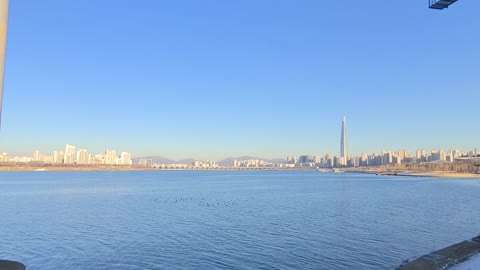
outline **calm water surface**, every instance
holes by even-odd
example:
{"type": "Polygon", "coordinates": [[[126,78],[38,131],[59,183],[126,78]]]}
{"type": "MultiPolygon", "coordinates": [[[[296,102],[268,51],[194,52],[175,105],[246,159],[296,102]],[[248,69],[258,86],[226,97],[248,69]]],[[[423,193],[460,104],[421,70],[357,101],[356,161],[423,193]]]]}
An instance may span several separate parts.
{"type": "Polygon", "coordinates": [[[267,172],[173,171],[116,171],[112,172],[0,172],[0,257],[24,262],[29,270],[66,269],[370,269],[391,269],[404,259],[431,251],[477,235],[480,231],[480,180],[384,177],[367,175],[274,171],[267,172]]]}

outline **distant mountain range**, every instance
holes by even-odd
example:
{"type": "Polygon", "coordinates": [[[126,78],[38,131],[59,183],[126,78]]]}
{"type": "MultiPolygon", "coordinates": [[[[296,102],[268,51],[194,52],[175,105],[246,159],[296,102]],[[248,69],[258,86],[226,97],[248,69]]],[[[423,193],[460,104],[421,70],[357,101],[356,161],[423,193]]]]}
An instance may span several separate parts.
{"type": "Polygon", "coordinates": [[[137,164],[140,160],[147,159],[151,159],[153,163],[162,164],[173,164],[177,163],[176,161],[172,160],[159,156],[146,156],[144,157],[133,158],[132,160],[134,164],[137,164]]]}
{"type": "MultiPolygon", "coordinates": [[[[195,161],[195,159],[184,159],[177,161],[166,158],[159,156],[148,156],[144,157],[138,157],[133,159],[133,163],[135,164],[139,162],[140,160],[145,159],[151,159],[153,163],[162,164],[193,164],[195,161]]],[[[247,160],[262,160],[268,163],[282,163],[286,161],[287,160],[279,158],[277,159],[267,159],[249,156],[244,156],[240,157],[233,157],[227,158],[217,162],[220,166],[233,166],[234,164],[234,160],[240,160],[238,161],[247,160]]]]}

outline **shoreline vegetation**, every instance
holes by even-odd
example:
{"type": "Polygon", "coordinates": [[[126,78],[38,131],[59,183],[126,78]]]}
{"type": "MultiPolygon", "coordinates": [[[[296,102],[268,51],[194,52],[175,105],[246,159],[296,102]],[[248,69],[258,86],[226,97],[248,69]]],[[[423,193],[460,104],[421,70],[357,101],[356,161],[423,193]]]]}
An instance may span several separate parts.
{"type": "Polygon", "coordinates": [[[475,166],[474,163],[462,161],[463,162],[433,162],[415,163],[393,164],[376,167],[376,170],[384,174],[406,176],[429,177],[439,177],[462,178],[480,178],[480,166],[475,166]]]}
{"type": "MultiPolygon", "coordinates": [[[[480,174],[478,172],[478,168],[469,163],[462,162],[456,163],[431,163],[409,164],[400,164],[383,166],[367,167],[360,167],[336,169],[317,169],[321,172],[354,173],[373,174],[387,176],[420,177],[462,178],[480,178],[480,174]]],[[[13,164],[0,164],[0,171],[127,171],[150,170],[189,170],[193,171],[198,170],[274,170],[315,170],[316,168],[310,167],[288,168],[266,167],[237,167],[229,166],[205,168],[192,166],[188,167],[165,167],[134,165],[79,165],[75,164],[69,165],[47,164],[34,164],[17,163],[13,164]]]]}

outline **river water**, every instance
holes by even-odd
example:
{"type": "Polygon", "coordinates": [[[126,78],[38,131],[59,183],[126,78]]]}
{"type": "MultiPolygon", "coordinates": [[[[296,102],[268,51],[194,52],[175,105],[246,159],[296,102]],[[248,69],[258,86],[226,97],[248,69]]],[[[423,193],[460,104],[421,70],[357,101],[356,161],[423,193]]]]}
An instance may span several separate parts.
{"type": "Polygon", "coordinates": [[[392,177],[369,175],[321,173],[313,171],[132,171],[46,172],[0,172],[0,258],[18,260],[27,265],[27,270],[90,269],[371,269],[392,269],[402,261],[478,235],[480,231],[480,179],[451,179],[392,177]]]}

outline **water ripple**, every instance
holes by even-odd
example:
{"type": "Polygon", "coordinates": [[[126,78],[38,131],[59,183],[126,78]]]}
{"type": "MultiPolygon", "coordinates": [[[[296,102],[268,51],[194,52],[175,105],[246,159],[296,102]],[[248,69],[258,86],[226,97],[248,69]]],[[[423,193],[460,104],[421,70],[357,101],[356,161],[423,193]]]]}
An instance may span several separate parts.
{"type": "Polygon", "coordinates": [[[40,174],[29,172],[0,173],[0,214],[0,257],[24,261],[29,270],[70,269],[337,269],[391,269],[405,259],[417,256],[476,235],[480,222],[479,196],[480,186],[478,181],[387,178],[372,176],[321,174],[314,172],[192,172],[139,171],[135,172],[47,172],[40,174]]]}

